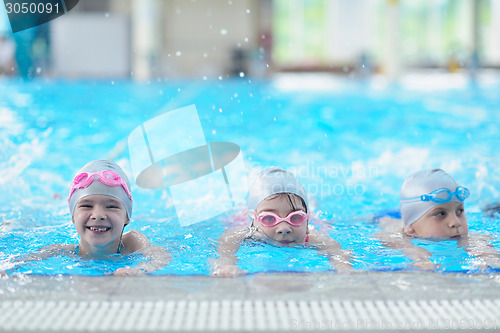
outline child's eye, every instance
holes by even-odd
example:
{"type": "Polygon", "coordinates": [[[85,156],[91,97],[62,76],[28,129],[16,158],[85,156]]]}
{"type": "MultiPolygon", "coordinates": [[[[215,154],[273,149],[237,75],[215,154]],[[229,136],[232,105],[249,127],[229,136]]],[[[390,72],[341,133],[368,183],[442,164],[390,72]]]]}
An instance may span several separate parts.
{"type": "Polygon", "coordinates": [[[86,203],[81,203],[83,204],[79,204],[78,207],[87,208],[93,207],[92,206],[92,204],[86,203]]]}
{"type": "Polygon", "coordinates": [[[464,213],[464,209],[463,208],[459,208],[458,210],[457,208],[457,215],[462,215],[464,213]]]}
{"type": "Polygon", "coordinates": [[[262,222],[266,224],[271,224],[275,222],[276,220],[273,216],[269,215],[262,217],[262,222]]]}
{"type": "Polygon", "coordinates": [[[441,217],[442,217],[446,216],[446,212],[442,211],[438,211],[434,213],[434,216],[441,217]]]}
{"type": "Polygon", "coordinates": [[[117,209],[120,207],[113,205],[111,205],[106,207],[109,209],[117,209]]]}

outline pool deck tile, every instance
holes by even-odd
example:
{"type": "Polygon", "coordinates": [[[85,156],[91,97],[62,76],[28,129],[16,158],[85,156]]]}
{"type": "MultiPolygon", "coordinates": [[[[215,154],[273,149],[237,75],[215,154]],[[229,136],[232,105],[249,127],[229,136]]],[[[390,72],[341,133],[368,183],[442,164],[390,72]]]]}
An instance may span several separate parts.
{"type": "Polygon", "coordinates": [[[500,274],[445,274],[432,272],[360,272],[349,274],[258,274],[235,278],[219,278],[203,276],[157,276],[123,277],[55,276],[12,276],[0,278],[0,295],[2,300],[36,301],[40,300],[51,301],[130,301],[139,300],[143,301],[220,300],[379,300],[490,299],[500,299],[500,274]]]}

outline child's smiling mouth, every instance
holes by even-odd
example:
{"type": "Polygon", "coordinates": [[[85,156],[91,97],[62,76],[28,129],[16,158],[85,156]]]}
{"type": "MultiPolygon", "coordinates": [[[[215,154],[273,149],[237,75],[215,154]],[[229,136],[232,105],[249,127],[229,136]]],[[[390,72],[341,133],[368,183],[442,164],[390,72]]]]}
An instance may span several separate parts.
{"type": "Polygon", "coordinates": [[[111,229],[111,227],[99,226],[86,226],[87,229],[93,232],[102,233],[103,233],[111,229]]]}

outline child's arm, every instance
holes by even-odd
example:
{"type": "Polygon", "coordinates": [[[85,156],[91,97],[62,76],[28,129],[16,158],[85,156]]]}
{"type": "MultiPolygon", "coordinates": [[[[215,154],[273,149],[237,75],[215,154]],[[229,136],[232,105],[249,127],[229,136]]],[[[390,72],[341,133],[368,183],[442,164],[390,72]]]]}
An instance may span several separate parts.
{"type": "Polygon", "coordinates": [[[63,254],[67,254],[67,252],[74,252],[77,245],[73,244],[57,243],[59,244],[52,244],[39,249],[36,252],[27,254],[19,257],[15,259],[15,262],[20,262],[35,261],[44,260],[48,258],[63,254]]]}
{"type": "Polygon", "coordinates": [[[500,268],[500,255],[497,249],[491,244],[492,236],[488,235],[474,233],[467,236],[461,237],[458,244],[461,248],[463,246],[465,251],[471,256],[475,257],[479,260],[478,265],[481,268],[486,268],[491,267],[500,268]]]}
{"type": "Polygon", "coordinates": [[[379,223],[382,230],[374,234],[374,237],[380,241],[386,247],[401,251],[406,257],[413,261],[412,265],[422,269],[429,270],[437,268],[436,264],[430,261],[431,253],[423,248],[414,245],[408,237],[402,232],[402,222],[400,219],[390,218],[382,218],[379,223]]]}
{"type": "Polygon", "coordinates": [[[122,276],[139,275],[156,271],[162,268],[170,263],[172,259],[169,253],[165,251],[162,247],[155,245],[151,245],[146,236],[140,232],[135,230],[132,230],[122,235],[122,242],[124,248],[122,252],[126,255],[137,252],[142,254],[147,259],[141,262],[134,267],[123,267],[116,270],[114,274],[116,276],[122,276]]]}
{"type": "Polygon", "coordinates": [[[341,245],[335,240],[327,235],[318,233],[316,230],[312,230],[309,235],[309,241],[310,245],[316,246],[319,253],[326,256],[334,268],[339,272],[344,272],[352,270],[351,252],[346,250],[342,250],[341,245]]]}
{"type": "MultiPolygon", "coordinates": [[[[74,253],[76,246],[77,245],[73,244],[57,243],[59,244],[52,244],[39,249],[36,252],[18,256],[12,261],[15,263],[22,263],[32,261],[38,261],[42,260],[59,255],[68,255],[68,252],[74,253]]],[[[0,271],[0,277],[8,275],[6,271],[0,271]]]]}
{"type": "Polygon", "coordinates": [[[219,255],[217,259],[211,261],[212,265],[212,274],[216,276],[228,277],[232,277],[244,274],[247,272],[236,266],[238,260],[236,253],[240,247],[242,240],[246,238],[248,234],[248,228],[238,230],[224,233],[219,237],[217,250],[219,255]]]}

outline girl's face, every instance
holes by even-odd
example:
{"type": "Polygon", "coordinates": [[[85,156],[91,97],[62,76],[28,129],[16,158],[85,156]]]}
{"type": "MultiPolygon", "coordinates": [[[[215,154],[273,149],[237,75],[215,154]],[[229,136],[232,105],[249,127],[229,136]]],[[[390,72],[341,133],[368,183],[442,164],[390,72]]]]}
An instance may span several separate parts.
{"type": "MultiPolygon", "coordinates": [[[[304,244],[308,231],[308,222],[307,220],[302,224],[298,226],[294,226],[283,220],[274,226],[265,226],[256,219],[253,223],[260,230],[269,238],[275,241],[280,245],[304,244]]],[[[298,211],[306,212],[306,208],[298,196],[291,194],[278,194],[265,199],[258,206],[256,210],[256,216],[263,212],[271,212],[282,218],[286,218],[291,212],[298,211]]]]}
{"type": "Polygon", "coordinates": [[[434,238],[455,238],[463,235],[467,235],[468,229],[467,219],[465,215],[463,203],[453,202],[449,202],[436,206],[427,212],[419,219],[414,223],[405,229],[406,233],[409,235],[417,237],[434,238]]]}
{"type": "Polygon", "coordinates": [[[113,197],[105,195],[90,195],[79,200],[75,208],[72,220],[80,237],[80,254],[84,254],[91,253],[107,255],[117,253],[120,243],[123,230],[125,226],[129,221],[125,207],[119,200],[113,197]]]}

